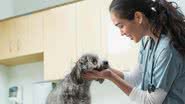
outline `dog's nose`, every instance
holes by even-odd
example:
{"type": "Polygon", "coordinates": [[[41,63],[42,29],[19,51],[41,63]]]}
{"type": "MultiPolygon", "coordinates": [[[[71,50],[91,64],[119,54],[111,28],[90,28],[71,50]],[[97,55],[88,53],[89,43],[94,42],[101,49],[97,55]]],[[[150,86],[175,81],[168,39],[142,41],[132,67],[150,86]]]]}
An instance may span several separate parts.
{"type": "Polygon", "coordinates": [[[103,65],[108,65],[108,61],[103,61],[103,65]]]}

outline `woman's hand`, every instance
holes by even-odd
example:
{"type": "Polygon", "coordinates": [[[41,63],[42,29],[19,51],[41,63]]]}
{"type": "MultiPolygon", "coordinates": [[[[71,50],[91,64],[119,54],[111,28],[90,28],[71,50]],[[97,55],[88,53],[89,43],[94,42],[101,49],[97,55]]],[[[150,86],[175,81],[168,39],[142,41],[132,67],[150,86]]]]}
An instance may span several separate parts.
{"type": "Polygon", "coordinates": [[[104,79],[110,79],[113,72],[109,69],[105,69],[107,70],[97,71],[96,70],[88,71],[84,72],[82,75],[85,79],[90,80],[104,79]]]}

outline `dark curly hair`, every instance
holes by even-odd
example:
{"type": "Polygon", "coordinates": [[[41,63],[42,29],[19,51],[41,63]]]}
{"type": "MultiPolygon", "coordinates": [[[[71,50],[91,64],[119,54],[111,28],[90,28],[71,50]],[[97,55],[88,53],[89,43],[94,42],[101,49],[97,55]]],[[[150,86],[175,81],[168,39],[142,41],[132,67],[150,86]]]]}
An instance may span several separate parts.
{"type": "Polygon", "coordinates": [[[151,25],[151,30],[153,34],[157,37],[158,37],[157,33],[162,33],[168,35],[170,38],[170,43],[184,58],[185,56],[185,17],[181,10],[179,9],[178,5],[174,2],[169,2],[165,0],[122,0],[113,0],[109,8],[109,11],[117,14],[119,18],[124,19],[133,20],[134,18],[134,14],[136,11],[140,11],[141,12],[148,18],[149,22],[151,25]]]}

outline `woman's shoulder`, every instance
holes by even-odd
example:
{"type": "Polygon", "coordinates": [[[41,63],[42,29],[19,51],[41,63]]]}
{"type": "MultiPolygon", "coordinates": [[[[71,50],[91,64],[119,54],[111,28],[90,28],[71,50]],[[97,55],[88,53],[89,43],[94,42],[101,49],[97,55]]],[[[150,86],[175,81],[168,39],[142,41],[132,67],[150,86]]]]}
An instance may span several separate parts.
{"type": "Polygon", "coordinates": [[[174,47],[170,42],[171,41],[169,37],[165,35],[161,35],[160,41],[157,49],[158,49],[158,52],[162,52],[162,51],[166,52],[167,55],[167,53],[177,55],[178,53],[174,47]]]}
{"type": "Polygon", "coordinates": [[[164,54],[162,55],[174,54],[175,56],[176,53],[173,46],[170,44],[170,38],[169,37],[165,35],[161,35],[159,43],[157,47],[156,54],[159,54],[156,56],[158,56],[162,53],[164,54]]]}
{"type": "Polygon", "coordinates": [[[166,47],[166,49],[170,49],[170,38],[169,37],[165,35],[161,35],[160,39],[159,46],[161,49],[165,49],[166,47]]]}
{"type": "Polygon", "coordinates": [[[174,65],[175,65],[178,70],[179,68],[179,71],[184,73],[185,71],[185,58],[181,56],[181,54],[176,50],[172,44],[170,44],[170,38],[166,36],[163,36],[160,41],[160,43],[158,49],[156,53],[156,58],[157,60],[160,59],[162,60],[167,59],[167,61],[171,61],[173,64],[174,65]]]}
{"type": "Polygon", "coordinates": [[[184,59],[183,59],[179,53],[170,42],[170,38],[168,36],[162,35],[160,41],[158,48],[157,49],[157,53],[156,51],[157,56],[163,57],[160,55],[163,55],[164,57],[167,56],[172,55],[174,60],[181,62],[183,62],[184,59]]]}

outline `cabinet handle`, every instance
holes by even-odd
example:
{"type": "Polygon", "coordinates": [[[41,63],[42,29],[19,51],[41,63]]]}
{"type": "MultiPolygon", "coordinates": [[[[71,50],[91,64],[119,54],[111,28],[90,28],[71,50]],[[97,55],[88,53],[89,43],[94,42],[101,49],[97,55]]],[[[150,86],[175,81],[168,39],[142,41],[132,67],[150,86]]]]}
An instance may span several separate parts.
{"type": "Polygon", "coordinates": [[[18,38],[17,43],[17,51],[20,51],[20,40],[18,38]]]}
{"type": "Polygon", "coordinates": [[[11,54],[12,50],[12,41],[9,41],[9,51],[11,54]]]}

